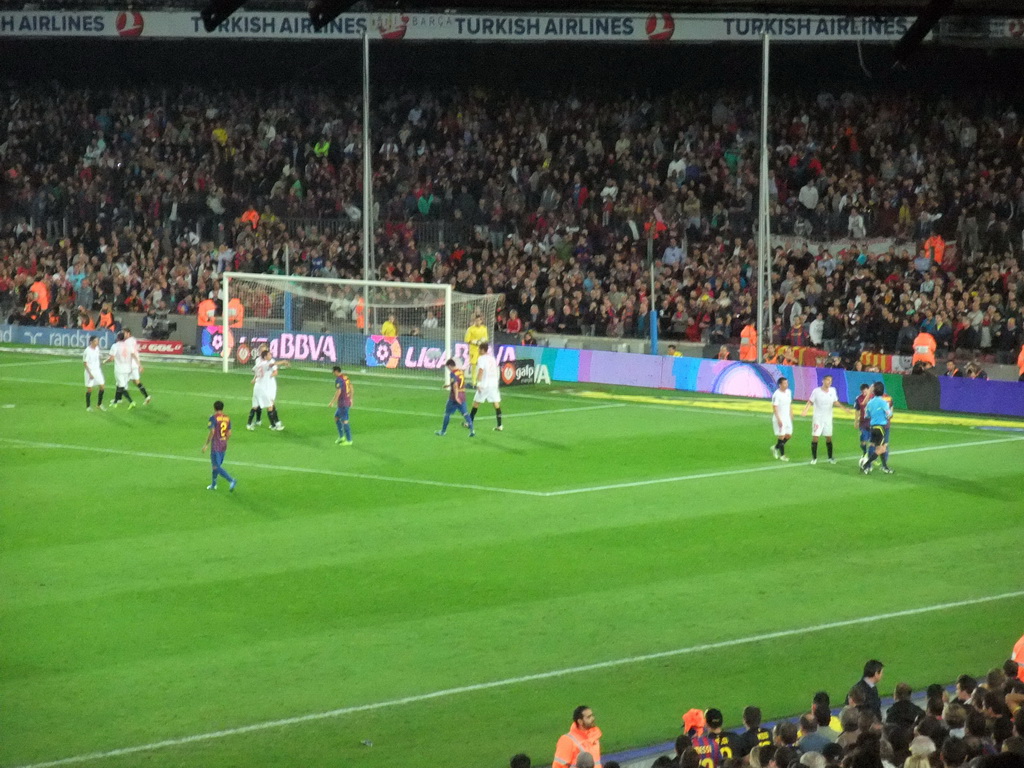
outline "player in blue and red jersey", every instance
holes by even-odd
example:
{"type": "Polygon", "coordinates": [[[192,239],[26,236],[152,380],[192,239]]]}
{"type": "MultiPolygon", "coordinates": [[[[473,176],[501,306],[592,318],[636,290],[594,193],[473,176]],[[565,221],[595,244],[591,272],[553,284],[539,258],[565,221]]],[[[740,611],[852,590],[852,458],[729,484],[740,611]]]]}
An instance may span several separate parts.
{"type": "Polygon", "coordinates": [[[210,447],[212,468],[212,481],[207,490],[216,490],[218,476],[222,476],[230,482],[229,490],[233,491],[236,486],[236,480],[223,469],[223,464],[227,446],[231,433],[231,420],[223,411],[225,404],[221,401],[215,401],[214,406],[214,413],[209,419],[209,432],[202,450],[205,454],[206,449],[210,447]]]}
{"type": "Polygon", "coordinates": [[[335,392],[330,405],[336,408],[335,413],[335,419],[339,437],[335,443],[348,446],[353,443],[349,420],[349,408],[351,407],[353,390],[351,382],[347,376],[341,372],[341,368],[336,365],[333,370],[335,377],[335,392]]]}
{"type": "Polygon", "coordinates": [[[861,393],[855,400],[856,425],[860,432],[860,444],[863,455],[867,455],[870,438],[870,421],[865,412],[866,406],[872,395],[870,386],[867,384],[862,384],[860,388],[861,393]]]}
{"type": "Polygon", "coordinates": [[[448,427],[451,415],[457,411],[461,413],[468,428],[470,437],[475,437],[473,422],[467,410],[465,388],[465,376],[463,371],[459,370],[454,359],[449,359],[446,364],[450,377],[450,383],[444,386],[449,390],[449,396],[446,406],[442,428],[434,434],[444,436],[448,427]]]}

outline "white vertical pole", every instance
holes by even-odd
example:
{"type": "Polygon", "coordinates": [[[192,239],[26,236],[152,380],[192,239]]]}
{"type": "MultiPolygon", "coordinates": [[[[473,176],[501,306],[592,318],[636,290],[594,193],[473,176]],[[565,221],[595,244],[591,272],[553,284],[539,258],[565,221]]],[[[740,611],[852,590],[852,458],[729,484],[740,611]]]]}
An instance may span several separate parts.
{"type": "Polygon", "coordinates": [[[229,306],[230,294],[229,287],[230,277],[226,272],[222,274],[222,316],[221,320],[222,324],[222,371],[225,373],[229,372],[230,353],[229,346],[230,330],[228,312],[229,314],[229,306]]]}
{"type": "Polygon", "coordinates": [[[771,320],[765,328],[766,313],[770,319],[771,307],[771,267],[770,242],[768,228],[768,210],[770,202],[769,189],[769,157],[768,134],[769,82],[769,54],[770,42],[769,37],[766,33],[763,37],[762,52],[763,56],[762,75],[759,191],[758,210],[758,301],[756,326],[757,330],[757,362],[762,364],[765,333],[771,331],[771,320]]]}
{"type": "MultiPolygon", "coordinates": [[[[455,354],[453,334],[453,290],[450,284],[445,284],[444,313],[444,333],[445,355],[453,358],[455,354]]],[[[442,366],[443,376],[444,383],[448,383],[449,377],[448,367],[442,366]]]]}
{"type": "MultiPolygon", "coordinates": [[[[372,190],[372,170],[371,165],[372,155],[370,129],[370,74],[369,35],[365,31],[362,36],[363,50],[363,124],[362,133],[363,155],[363,207],[362,224],[363,246],[363,280],[373,280],[370,269],[373,243],[372,190]]],[[[371,325],[369,286],[363,287],[364,308],[364,333],[368,333],[371,325]]]]}

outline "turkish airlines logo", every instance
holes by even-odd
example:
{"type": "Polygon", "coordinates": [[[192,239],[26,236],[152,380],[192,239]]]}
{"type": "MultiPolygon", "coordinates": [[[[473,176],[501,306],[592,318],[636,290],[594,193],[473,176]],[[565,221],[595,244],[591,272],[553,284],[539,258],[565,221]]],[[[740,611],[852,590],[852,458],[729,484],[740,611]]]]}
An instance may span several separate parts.
{"type": "Polygon", "coordinates": [[[663,13],[659,14],[653,14],[648,17],[645,30],[648,37],[651,41],[667,41],[672,38],[675,30],[675,24],[672,15],[668,13],[663,13]]]}
{"type": "Polygon", "coordinates": [[[121,37],[140,37],[144,28],[144,22],[143,15],[139,12],[135,11],[119,12],[116,18],[116,30],[121,37]]]}
{"type": "Polygon", "coordinates": [[[410,18],[408,15],[401,15],[397,20],[392,17],[387,18],[378,25],[378,30],[383,40],[401,40],[405,38],[410,18]]]}

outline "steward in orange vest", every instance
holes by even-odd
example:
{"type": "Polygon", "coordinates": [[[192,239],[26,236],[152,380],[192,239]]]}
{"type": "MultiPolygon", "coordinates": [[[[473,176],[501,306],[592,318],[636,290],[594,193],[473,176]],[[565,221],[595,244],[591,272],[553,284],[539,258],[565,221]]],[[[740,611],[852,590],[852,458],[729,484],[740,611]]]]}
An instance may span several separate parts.
{"type": "Polygon", "coordinates": [[[595,768],[602,768],[600,749],[601,730],[594,724],[595,719],[591,708],[585,705],[581,705],[574,710],[573,721],[568,733],[561,736],[557,743],[552,768],[576,768],[579,755],[584,751],[592,755],[595,768]]]}
{"type": "Polygon", "coordinates": [[[757,332],[753,322],[748,322],[741,331],[741,338],[739,352],[739,358],[741,361],[754,362],[757,360],[757,332]]]}
{"type": "Polygon", "coordinates": [[[197,324],[202,327],[217,324],[216,313],[216,304],[211,298],[206,298],[199,303],[197,311],[198,317],[197,324]]]}
{"type": "Polygon", "coordinates": [[[914,352],[912,360],[912,365],[922,361],[933,367],[935,366],[935,353],[937,345],[934,337],[929,333],[925,331],[921,331],[916,337],[913,343],[913,348],[914,352]]]}

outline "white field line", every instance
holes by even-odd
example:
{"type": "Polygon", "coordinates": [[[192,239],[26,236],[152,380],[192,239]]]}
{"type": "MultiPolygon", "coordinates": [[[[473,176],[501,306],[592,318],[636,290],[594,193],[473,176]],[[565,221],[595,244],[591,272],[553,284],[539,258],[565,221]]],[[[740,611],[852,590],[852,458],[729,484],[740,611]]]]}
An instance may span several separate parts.
{"type": "Polygon", "coordinates": [[[18,768],[52,768],[159,750],[307,723],[337,718],[352,714],[386,709],[465,694],[634,664],[822,632],[977,605],[1003,600],[1024,597],[1023,590],[855,618],[695,645],[641,655],[626,657],[520,676],[449,688],[366,704],[345,707],[165,740],[139,745],[78,755],[49,761],[23,765],[18,768]]]}
{"type": "MultiPolygon", "coordinates": [[[[231,460],[228,465],[269,470],[284,471],[363,480],[383,481],[406,484],[501,493],[539,497],[545,496],[545,492],[488,486],[373,474],[330,470],[306,467],[290,466],[231,460]]],[[[200,456],[187,456],[114,449],[81,445],[29,441],[9,438],[0,438],[0,443],[29,448],[71,450],[93,453],[129,456],[200,463],[207,463],[210,459],[200,456]]]]}
{"type": "MultiPolygon", "coordinates": [[[[730,409],[667,403],[646,403],[625,401],[620,404],[655,410],[698,412],[706,413],[712,412],[717,415],[743,418],[758,415],[755,411],[736,411],[730,409]]],[[[396,384],[389,375],[364,371],[350,371],[349,375],[387,382],[388,388],[429,391],[440,388],[433,384],[396,384]]],[[[897,429],[940,433],[961,434],[974,427],[966,426],[956,429],[919,425],[902,424],[897,421],[897,429]]],[[[512,400],[524,399],[547,400],[565,402],[567,397],[579,397],[575,395],[530,393],[519,391],[508,397],[512,400]]],[[[162,362],[160,367],[223,375],[219,369],[162,362]]],[[[328,381],[328,376],[298,374],[313,373],[306,370],[297,370],[285,374],[284,380],[291,378],[328,381]]],[[[35,380],[0,377],[0,380],[78,386],[47,380],[35,380]]],[[[243,369],[234,369],[228,373],[242,375],[250,372],[243,369]]],[[[419,377],[410,375],[396,375],[408,380],[423,380],[419,377]]],[[[811,418],[794,415],[794,420],[810,422],[811,418]]],[[[286,404],[309,405],[315,404],[281,400],[286,404]]],[[[405,412],[392,411],[400,415],[424,415],[405,412]]],[[[31,362],[10,365],[36,365],[41,363],[31,362]]],[[[177,392],[165,390],[172,394],[195,394],[177,392]]],[[[766,417],[772,412],[768,409],[763,412],[766,417]]],[[[68,361],[47,361],[51,364],[68,361]]],[[[526,415],[522,413],[510,415],[526,415]]]]}
{"type": "MultiPolygon", "coordinates": [[[[391,476],[242,461],[231,461],[229,465],[263,469],[359,479],[481,491],[544,498],[549,498],[657,485],[790,469],[809,466],[809,462],[773,463],[762,466],[693,474],[548,491],[540,491],[391,476]]],[[[204,463],[207,458],[105,448],[91,446],[31,441],[0,437],[0,443],[30,448],[73,450],[86,452],[204,463]]],[[[959,443],[928,446],[892,452],[896,456],[908,454],[1024,441],[1024,437],[1008,437],[959,443]]],[[[836,461],[850,461],[860,457],[847,455],[836,461]]]]}
{"type": "MultiPolygon", "coordinates": [[[[774,464],[758,467],[700,473],[670,477],[575,488],[545,492],[544,497],[555,497],[640,487],[686,481],[748,474],[810,465],[808,461],[794,463],[774,464]]],[[[1024,441],[1024,437],[1012,437],[950,444],[945,444],[893,451],[894,456],[932,451],[954,449],[985,445],[1024,441]]],[[[848,461],[861,458],[858,456],[845,456],[836,461],[848,461]]],[[[827,460],[823,458],[819,460],[824,464],[827,460]]]]}
{"type": "Polygon", "coordinates": [[[0,367],[33,366],[64,364],[68,364],[68,360],[61,359],[59,360],[46,360],[42,361],[36,360],[32,361],[8,362],[0,363],[0,367]]]}
{"type": "MultiPolygon", "coordinates": [[[[534,411],[512,412],[503,412],[503,418],[517,418],[521,417],[619,408],[626,407],[627,403],[609,403],[603,404],[534,411]]],[[[442,409],[432,413],[355,405],[353,409],[356,413],[360,411],[437,419],[441,417],[442,409]]],[[[0,380],[21,383],[45,384],[56,386],[82,388],[81,384],[63,381],[9,377],[4,377],[0,380]]],[[[315,402],[278,399],[279,404],[321,408],[328,412],[327,402],[315,402]]],[[[155,394],[163,393],[182,396],[209,398],[210,394],[206,392],[172,390],[160,389],[155,394]]],[[[444,402],[439,395],[438,402],[444,402]]]]}

